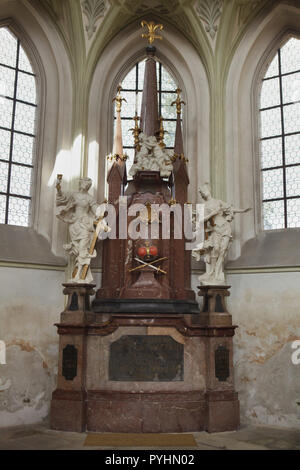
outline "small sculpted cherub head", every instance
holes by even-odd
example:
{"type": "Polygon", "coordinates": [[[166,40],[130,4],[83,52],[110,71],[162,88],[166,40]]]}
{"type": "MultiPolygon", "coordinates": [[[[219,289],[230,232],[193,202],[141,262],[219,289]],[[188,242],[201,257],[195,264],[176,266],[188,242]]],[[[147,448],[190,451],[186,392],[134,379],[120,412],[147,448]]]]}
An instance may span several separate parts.
{"type": "Polygon", "coordinates": [[[230,205],[224,212],[225,217],[228,222],[232,222],[234,218],[234,211],[232,206],[230,205]]]}
{"type": "Polygon", "coordinates": [[[211,188],[209,183],[207,182],[206,182],[199,188],[199,192],[203,199],[206,200],[211,196],[211,188]]]}
{"type": "Polygon", "coordinates": [[[79,183],[79,190],[86,192],[88,192],[91,186],[92,186],[92,182],[91,178],[80,178],[79,183]]]}

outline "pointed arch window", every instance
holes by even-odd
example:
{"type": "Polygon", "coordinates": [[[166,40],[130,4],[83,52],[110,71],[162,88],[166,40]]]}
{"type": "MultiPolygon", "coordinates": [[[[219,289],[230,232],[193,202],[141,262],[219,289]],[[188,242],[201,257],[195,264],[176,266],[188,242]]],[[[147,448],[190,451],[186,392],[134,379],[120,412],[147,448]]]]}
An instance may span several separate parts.
{"type": "Polygon", "coordinates": [[[31,225],[33,178],[35,145],[37,97],[36,88],[36,76],[20,40],[6,27],[0,27],[0,34],[0,223],[12,225],[27,226],[31,225]]]}
{"type": "Polygon", "coordinates": [[[282,47],[278,49],[262,81],[260,100],[260,151],[263,208],[263,226],[265,230],[280,229],[296,227],[300,227],[300,40],[292,36],[282,47]]]}
{"type": "MultiPolygon", "coordinates": [[[[133,162],[134,156],[134,139],[130,129],[134,128],[135,123],[133,119],[137,111],[138,117],[140,114],[144,77],[145,59],[135,64],[135,65],[124,78],[122,82],[122,97],[128,101],[123,103],[121,116],[122,122],[123,145],[124,151],[128,156],[127,169],[129,170],[133,162]]],[[[162,116],[164,120],[163,125],[166,132],[164,140],[167,148],[173,148],[176,128],[176,106],[171,106],[171,103],[176,100],[177,95],[175,91],[178,87],[174,79],[166,69],[161,62],[157,62],[156,70],[157,72],[157,80],[159,116],[162,116]]]]}

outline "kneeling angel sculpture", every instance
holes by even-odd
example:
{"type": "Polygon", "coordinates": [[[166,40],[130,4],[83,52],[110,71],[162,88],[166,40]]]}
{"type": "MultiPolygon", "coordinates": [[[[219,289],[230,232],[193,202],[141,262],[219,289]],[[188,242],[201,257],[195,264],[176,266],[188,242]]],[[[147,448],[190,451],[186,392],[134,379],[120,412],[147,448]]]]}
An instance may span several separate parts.
{"type": "Polygon", "coordinates": [[[56,187],[57,191],[56,198],[56,205],[60,208],[57,215],[58,218],[69,225],[70,243],[63,245],[67,253],[75,257],[75,265],[70,282],[83,283],[93,283],[93,278],[91,272],[90,265],[91,259],[96,257],[96,252],[95,247],[97,239],[103,232],[108,232],[111,230],[108,226],[104,218],[106,210],[106,203],[98,204],[96,202],[88,192],[92,184],[91,178],[81,178],[79,181],[79,190],[68,195],[62,192],[61,187],[61,175],[58,175],[56,187]]]}
{"type": "Polygon", "coordinates": [[[199,190],[204,202],[204,217],[205,239],[204,243],[192,250],[192,254],[199,262],[201,255],[204,255],[204,259],[206,267],[206,271],[203,275],[199,276],[199,281],[204,285],[225,285],[224,265],[224,261],[233,237],[232,236],[231,222],[232,222],[236,213],[243,213],[251,210],[251,208],[243,209],[236,209],[231,205],[221,200],[216,199],[211,196],[210,184],[206,183],[199,190]]]}

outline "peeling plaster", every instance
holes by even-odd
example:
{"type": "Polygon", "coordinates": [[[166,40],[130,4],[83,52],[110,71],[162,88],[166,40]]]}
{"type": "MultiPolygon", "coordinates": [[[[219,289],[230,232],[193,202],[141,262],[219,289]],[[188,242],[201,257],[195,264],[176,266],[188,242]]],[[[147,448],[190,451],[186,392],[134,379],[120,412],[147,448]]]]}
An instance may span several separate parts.
{"type": "Polygon", "coordinates": [[[5,384],[11,385],[0,393],[0,418],[1,426],[12,426],[22,424],[27,424],[37,422],[46,417],[48,413],[52,390],[55,383],[55,378],[52,372],[50,375],[48,370],[43,368],[43,361],[39,353],[31,347],[24,348],[19,345],[12,345],[7,348],[7,362],[6,366],[1,368],[1,382],[5,384]]]}
{"type": "Polygon", "coordinates": [[[300,427],[299,414],[297,403],[300,397],[300,367],[291,363],[292,350],[291,346],[293,341],[300,338],[299,303],[299,285],[300,277],[299,273],[258,274],[254,275],[232,275],[228,277],[231,288],[231,295],[228,301],[228,308],[233,317],[233,323],[238,325],[234,339],[234,358],[236,387],[239,394],[241,414],[241,421],[246,423],[300,427]]]}
{"type": "Polygon", "coordinates": [[[59,319],[63,306],[63,296],[61,292],[61,275],[56,273],[42,273],[35,270],[21,270],[10,268],[4,271],[0,267],[0,275],[3,271],[2,279],[0,314],[0,335],[6,344],[6,365],[0,365],[0,427],[13,426],[38,422],[48,416],[52,391],[56,385],[56,379],[58,359],[58,338],[57,331],[54,325],[59,319]]]}
{"type": "Polygon", "coordinates": [[[278,425],[296,427],[300,428],[300,422],[298,417],[297,400],[300,390],[300,369],[291,363],[291,343],[288,343],[269,359],[261,363],[242,364],[244,366],[236,368],[236,378],[241,406],[242,420],[256,424],[278,425]]]}

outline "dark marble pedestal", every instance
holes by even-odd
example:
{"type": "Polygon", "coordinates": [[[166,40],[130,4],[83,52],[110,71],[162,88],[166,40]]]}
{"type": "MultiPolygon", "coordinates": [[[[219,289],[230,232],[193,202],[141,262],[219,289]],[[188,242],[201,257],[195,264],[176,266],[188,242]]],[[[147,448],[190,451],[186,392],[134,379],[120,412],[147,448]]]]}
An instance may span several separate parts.
{"type": "Polygon", "coordinates": [[[55,325],[59,327],[59,355],[57,388],[52,395],[50,418],[51,429],[68,431],[83,432],[86,428],[86,381],[87,359],[86,353],[87,339],[87,331],[88,325],[94,320],[94,315],[90,307],[90,296],[95,294],[94,287],[96,285],[68,283],[63,285],[64,289],[63,293],[67,295],[67,304],[65,309],[61,314],[60,323],[55,325]]]}
{"type": "Polygon", "coordinates": [[[61,315],[61,321],[57,325],[60,338],[58,381],[57,388],[53,393],[51,405],[51,428],[70,431],[125,432],[184,432],[205,430],[211,432],[235,430],[239,425],[239,403],[233,380],[232,339],[236,326],[232,325],[231,315],[227,311],[225,299],[229,294],[229,286],[209,286],[199,287],[199,295],[204,297],[203,307],[200,313],[194,314],[161,311],[158,302],[154,311],[141,312],[97,313],[91,310],[89,298],[94,292],[92,285],[76,284],[67,284],[64,293],[69,296],[66,308],[61,315]],[[123,353],[128,355],[128,361],[121,360],[123,353]]]}
{"type": "Polygon", "coordinates": [[[200,286],[198,295],[203,297],[203,304],[201,312],[196,321],[209,327],[213,327],[218,329],[218,331],[231,332],[232,334],[221,336],[212,335],[207,338],[206,353],[207,354],[206,399],[207,413],[205,429],[209,432],[217,432],[235,430],[239,427],[240,417],[238,395],[234,389],[233,347],[232,340],[236,326],[232,326],[232,317],[227,309],[226,303],[226,299],[230,294],[229,290],[231,286],[210,285],[212,286],[200,286]]]}

